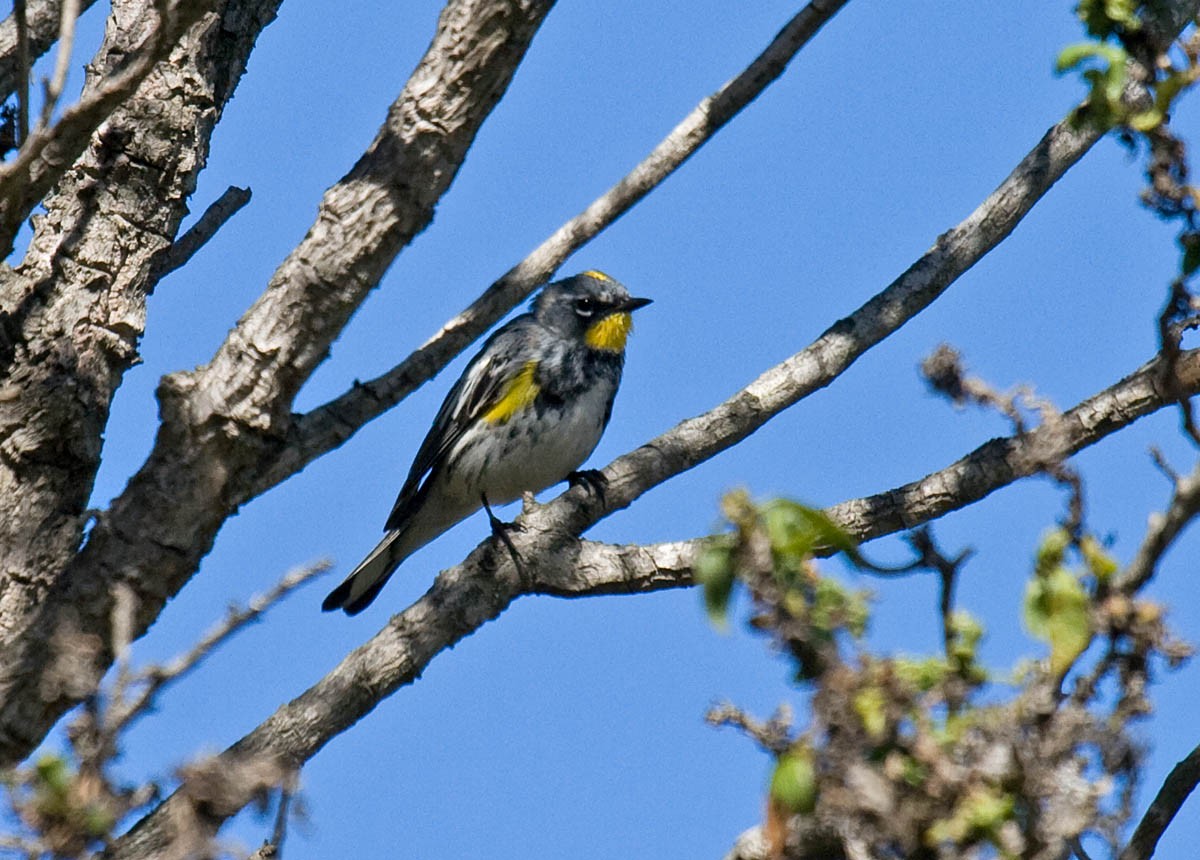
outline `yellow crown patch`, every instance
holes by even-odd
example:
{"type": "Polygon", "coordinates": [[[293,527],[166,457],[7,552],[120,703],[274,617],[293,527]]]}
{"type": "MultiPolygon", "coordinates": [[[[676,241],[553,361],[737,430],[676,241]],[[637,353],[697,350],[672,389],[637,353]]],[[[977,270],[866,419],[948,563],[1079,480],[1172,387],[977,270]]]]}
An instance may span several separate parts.
{"type": "Polygon", "coordinates": [[[591,277],[602,282],[614,282],[613,278],[605,273],[598,270],[588,270],[582,273],[585,276],[591,277]]]}

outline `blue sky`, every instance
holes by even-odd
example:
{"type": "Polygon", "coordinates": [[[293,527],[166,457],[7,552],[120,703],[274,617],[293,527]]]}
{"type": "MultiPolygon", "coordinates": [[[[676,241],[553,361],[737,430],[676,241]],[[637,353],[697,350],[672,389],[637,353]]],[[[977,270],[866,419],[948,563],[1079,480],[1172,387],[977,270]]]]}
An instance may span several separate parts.
{"type": "MultiPolygon", "coordinates": [[[[768,91],[657,191],[564,265],[563,274],[599,267],[656,302],[639,315],[613,420],[590,465],[597,466],[720,401],[883,288],[943,232],[967,215],[1081,94],[1079,82],[1052,75],[1055,53],[1083,36],[1068,1],[855,3],[838,15],[768,91]]],[[[425,674],[320,753],[301,776],[310,820],[290,832],[287,860],[341,856],[714,858],[760,817],[768,763],[746,738],[702,724],[708,704],[727,698],[761,715],[799,698],[766,643],[739,628],[721,636],[707,624],[697,593],[580,600],[526,599],[431,665],[425,674]]],[[[1028,382],[1064,408],[1112,383],[1153,355],[1156,315],[1175,264],[1171,230],[1137,207],[1139,163],[1114,141],[1103,141],[1041,202],[1010,239],[957,282],[942,300],[860,361],[834,385],[779,417],[738,447],[661,487],[592,530],[594,539],[628,542],[689,538],[714,528],[719,495],[734,485],[823,505],[902,484],[943,466],[1006,428],[996,416],[954,409],[926,392],[917,364],[943,340],[961,349],[970,368],[1002,388],[1028,382]]],[[[699,101],[744,67],[796,10],[796,3],[644,0],[617,4],[574,0],[555,8],[427,230],[400,256],[299,399],[304,409],[392,366],[560,225],[621,177],[699,101]]],[[[260,42],[218,132],[192,208],[198,213],[230,184],[252,186],[254,198],[190,264],[163,283],[151,301],[142,364],[129,373],[115,403],[94,504],[112,498],[148,452],[157,419],[153,390],[162,373],[203,363],[311,223],[320,196],[359,156],[430,39],[440,4],[288,1],[260,42]]],[[[336,573],[295,596],[208,661],[130,735],[123,772],[162,775],[197,750],[220,751],[320,677],[488,533],[479,514],[409,560],[371,609],[353,620],[318,613],[319,599],[375,542],[416,447],[465,357],[401,405],[229,522],[199,574],[134,650],[138,660],[163,659],[184,648],[234,601],[263,590],[288,568],[327,555],[336,573]]],[[[958,599],[987,622],[986,660],[999,668],[1040,649],[1021,632],[1017,611],[1037,537],[1061,513],[1062,495],[1049,481],[1033,479],[934,525],[946,548],[975,547],[958,599]]],[[[1092,524],[1126,561],[1169,490],[1145,452],[1156,443],[1183,469],[1193,456],[1176,434],[1177,415],[1162,412],[1080,456],[1092,524]]],[[[871,641],[881,650],[923,652],[938,647],[935,582],[911,578],[895,584],[860,580],[878,595],[871,641]]],[[[1160,678],[1157,716],[1144,725],[1151,788],[1198,742],[1193,716],[1199,664],[1160,678]]],[[[1200,603],[1187,561],[1198,549],[1192,534],[1175,548],[1151,589],[1187,639],[1200,641],[1200,603]]],[[[1200,816],[1184,812],[1157,856],[1183,857],[1200,836],[1200,816]]],[[[228,832],[255,845],[269,828],[245,815],[228,832]]],[[[1200,140],[1195,104],[1180,110],[1176,128],[1200,140]]],[[[875,557],[901,558],[898,541],[871,545],[875,557]]],[[[98,3],[84,29],[97,39],[105,11],[98,3]]]]}

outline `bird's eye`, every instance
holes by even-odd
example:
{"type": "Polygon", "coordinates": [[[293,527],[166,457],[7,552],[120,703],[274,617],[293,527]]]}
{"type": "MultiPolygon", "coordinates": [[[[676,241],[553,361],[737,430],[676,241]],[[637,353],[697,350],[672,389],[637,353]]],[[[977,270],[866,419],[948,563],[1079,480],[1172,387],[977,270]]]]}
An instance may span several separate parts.
{"type": "Polygon", "coordinates": [[[590,298],[581,298],[576,300],[575,305],[575,309],[577,314],[582,317],[589,317],[596,311],[596,302],[590,298]]]}

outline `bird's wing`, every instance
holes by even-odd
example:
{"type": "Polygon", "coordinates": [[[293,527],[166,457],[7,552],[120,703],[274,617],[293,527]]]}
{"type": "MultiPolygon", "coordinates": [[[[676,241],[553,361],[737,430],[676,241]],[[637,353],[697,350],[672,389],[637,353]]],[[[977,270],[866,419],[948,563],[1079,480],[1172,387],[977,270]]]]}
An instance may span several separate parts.
{"type": "Polygon", "coordinates": [[[447,395],[419,449],[385,526],[388,531],[400,528],[420,503],[423,488],[429,484],[425,479],[441,466],[449,453],[467,430],[484,415],[501,405],[510,394],[516,381],[528,372],[528,365],[533,357],[533,340],[525,336],[531,326],[536,325],[529,314],[515,319],[493,335],[471,362],[447,395]]]}

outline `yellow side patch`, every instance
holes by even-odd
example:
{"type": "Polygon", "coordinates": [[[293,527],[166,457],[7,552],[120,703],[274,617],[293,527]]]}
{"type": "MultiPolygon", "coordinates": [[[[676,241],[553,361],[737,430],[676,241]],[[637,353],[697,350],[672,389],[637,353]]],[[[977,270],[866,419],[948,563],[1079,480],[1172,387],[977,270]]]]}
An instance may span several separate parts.
{"type": "Polygon", "coordinates": [[[598,320],[589,327],[585,333],[585,343],[593,349],[617,352],[623,351],[633,324],[631,313],[625,312],[620,312],[607,315],[598,320]]]}
{"type": "Polygon", "coordinates": [[[588,270],[582,273],[582,274],[603,282],[614,282],[614,279],[605,273],[598,270],[588,270]]]}
{"type": "Polygon", "coordinates": [[[497,401],[482,416],[483,420],[497,425],[506,423],[514,414],[532,404],[540,389],[535,379],[538,362],[530,361],[525,364],[521,370],[506,386],[497,401]]]}

